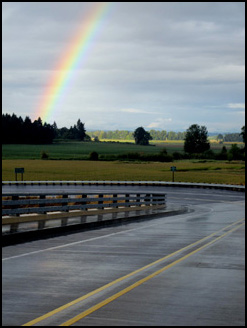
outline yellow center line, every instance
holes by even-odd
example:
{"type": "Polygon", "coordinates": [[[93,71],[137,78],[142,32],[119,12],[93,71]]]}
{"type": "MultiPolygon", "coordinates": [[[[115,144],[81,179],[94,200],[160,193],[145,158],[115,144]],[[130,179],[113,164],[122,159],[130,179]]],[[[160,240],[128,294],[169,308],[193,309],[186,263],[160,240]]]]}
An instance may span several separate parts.
{"type": "Polygon", "coordinates": [[[92,307],[65,322],[58,326],[69,326],[80,320],[85,317],[94,312],[125,294],[144,283],[154,277],[158,275],[168,269],[172,267],[196,253],[208,246],[214,243],[220,239],[224,237],[230,233],[238,229],[243,225],[246,223],[242,223],[236,227],[227,232],[204,245],[191,252],[177,260],[166,266],[160,269],[146,277],[129,286],[117,293],[113,295],[92,307]]]}
{"type": "Polygon", "coordinates": [[[186,246],[151,263],[134,271],[115,280],[82,296],[72,301],[53,310],[43,315],[24,324],[21,326],[31,326],[37,324],[37,323],[46,319],[68,308],[94,295],[130,277],[134,276],[134,275],[143,271],[161,262],[166,260],[171,257],[176,255],[212,237],[218,233],[233,226],[238,224],[245,219],[241,219],[237,221],[211,234],[191,244],[186,246]]]}

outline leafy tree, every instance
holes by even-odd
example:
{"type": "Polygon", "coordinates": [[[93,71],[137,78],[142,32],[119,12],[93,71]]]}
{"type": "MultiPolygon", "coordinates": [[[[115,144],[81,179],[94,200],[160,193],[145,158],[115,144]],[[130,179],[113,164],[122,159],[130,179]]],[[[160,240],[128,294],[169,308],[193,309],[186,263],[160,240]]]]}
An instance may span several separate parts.
{"type": "Polygon", "coordinates": [[[141,145],[147,145],[149,144],[149,140],[152,140],[152,138],[149,132],[145,131],[146,130],[142,127],[138,127],[134,132],[133,134],[135,141],[136,144],[141,145]]]}
{"type": "Polygon", "coordinates": [[[208,134],[207,129],[205,126],[200,126],[196,124],[192,124],[186,131],[184,146],[184,151],[188,153],[202,153],[210,149],[210,144],[207,138],[208,138],[208,134]]]}
{"type": "Polygon", "coordinates": [[[224,138],[222,134],[218,134],[217,137],[217,141],[223,141],[223,137],[224,138]]]}
{"type": "Polygon", "coordinates": [[[224,141],[227,142],[240,142],[242,141],[241,134],[237,133],[231,133],[229,134],[225,134],[224,137],[224,141]]]}
{"type": "Polygon", "coordinates": [[[178,132],[177,135],[177,140],[183,140],[185,137],[185,132],[178,132]]]}

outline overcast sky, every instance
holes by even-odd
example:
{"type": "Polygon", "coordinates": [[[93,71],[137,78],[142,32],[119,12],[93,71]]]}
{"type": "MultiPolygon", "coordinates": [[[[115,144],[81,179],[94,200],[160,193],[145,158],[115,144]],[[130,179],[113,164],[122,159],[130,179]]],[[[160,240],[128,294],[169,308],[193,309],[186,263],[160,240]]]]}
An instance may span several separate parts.
{"type": "MultiPolygon", "coordinates": [[[[209,132],[239,132],[244,124],[245,112],[245,2],[116,2],[110,4],[102,20],[102,24],[91,44],[87,55],[76,68],[73,79],[68,85],[56,107],[51,111],[50,124],[56,121],[59,128],[74,125],[79,117],[87,130],[96,129],[109,130],[120,129],[133,130],[141,125],[146,129],[161,129],[169,131],[184,131],[192,124],[206,125],[209,132]]],[[[45,88],[54,74],[54,68],[68,48],[70,41],[78,30],[83,16],[87,16],[93,3],[81,2],[3,2],[3,51],[2,112],[36,119],[37,108],[45,94],[45,88]]]]}

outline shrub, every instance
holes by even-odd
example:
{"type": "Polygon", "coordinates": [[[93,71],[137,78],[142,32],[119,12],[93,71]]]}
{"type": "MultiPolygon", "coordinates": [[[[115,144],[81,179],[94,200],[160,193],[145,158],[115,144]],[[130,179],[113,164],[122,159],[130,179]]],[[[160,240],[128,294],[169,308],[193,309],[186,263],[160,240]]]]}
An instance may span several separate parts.
{"type": "Polygon", "coordinates": [[[215,158],[218,160],[226,160],[228,159],[227,150],[225,146],[223,146],[221,151],[220,153],[215,155],[215,158]]]}
{"type": "Polygon", "coordinates": [[[48,159],[49,157],[49,155],[44,151],[42,151],[41,154],[41,159],[48,159]]]}
{"type": "Polygon", "coordinates": [[[215,155],[213,151],[213,150],[210,149],[208,150],[203,153],[202,154],[201,158],[206,159],[215,159],[215,155]]]}
{"type": "Polygon", "coordinates": [[[119,154],[118,157],[119,160],[140,160],[141,158],[141,154],[137,152],[128,152],[130,153],[119,154]]]}
{"type": "Polygon", "coordinates": [[[161,151],[161,152],[157,154],[143,153],[137,153],[139,152],[133,153],[127,153],[119,155],[118,154],[118,159],[121,160],[131,160],[136,161],[134,160],[141,161],[147,161],[166,162],[171,162],[173,161],[173,157],[172,156],[167,154],[166,151],[161,151]]]}
{"type": "Polygon", "coordinates": [[[229,161],[234,160],[244,160],[244,158],[243,154],[241,150],[237,145],[238,144],[232,144],[231,148],[228,153],[228,159],[229,161]]]}
{"type": "Polygon", "coordinates": [[[173,154],[172,155],[174,160],[180,160],[184,158],[182,157],[184,157],[182,153],[178,152],[173,152],[173,154]]]}
{"type": "Polygon", "coordinates": [[[97,161],[99,157],[97,152],[94,151],[90,153],[89,156],[89,160],[97,161]]]}

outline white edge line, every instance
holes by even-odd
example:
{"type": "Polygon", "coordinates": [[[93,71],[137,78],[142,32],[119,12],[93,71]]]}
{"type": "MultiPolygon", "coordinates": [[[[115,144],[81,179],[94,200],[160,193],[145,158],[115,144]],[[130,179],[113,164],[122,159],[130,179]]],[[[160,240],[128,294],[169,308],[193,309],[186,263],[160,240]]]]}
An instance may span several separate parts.
{"type": "MultiPolygon", "coordinates": [[[[99,239],[105,238],[116,235],[121,234],[132,231],[137,230],[139,230],[151,227],[152,226],[163,224],[165,222],[160,223],[155,223],[147,226],[136,228],[126,230],[109,234],[102,236],[95,237],[84,240],[57,246],[52,247],[45,249],[35,251],[18,255],[13,256],[1,259],[4,261],[12,259],[19,258],[30,255],[41,253],[46,251],[50,251],[61,248],[72,246],[78,244],[84,243],[99,239]]],[[[173,219],[174,222],[174,220],[178,220],[185,219],[191,217],[189,214],[188,216],[181,218],[173,219]]]]}

